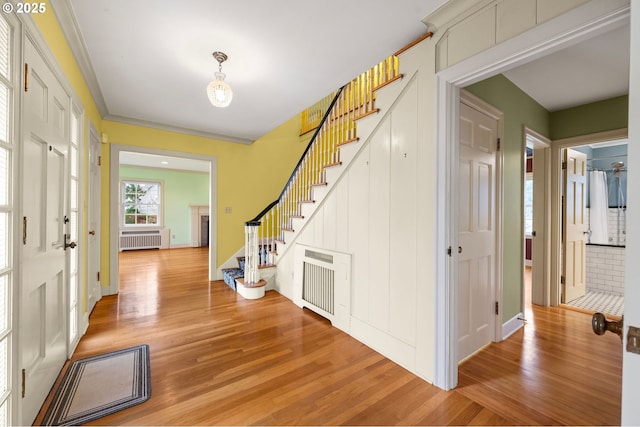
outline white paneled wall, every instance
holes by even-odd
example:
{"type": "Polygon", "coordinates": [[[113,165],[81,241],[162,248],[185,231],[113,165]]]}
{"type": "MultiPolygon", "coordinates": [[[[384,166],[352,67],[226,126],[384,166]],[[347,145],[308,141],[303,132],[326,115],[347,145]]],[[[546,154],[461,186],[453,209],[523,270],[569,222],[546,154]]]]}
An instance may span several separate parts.
{"type": "MultiPolygon", "coordinates": [[[[382,118],[367,143],[361,142],[360,151],[299,234],[294,243],[352,254],[351,317],[350,334],[406,367],[415,370],[417,323],[417,232],[417,199],[418,89],[417,78],[409,83],[388,114],[382,118]]],[[[292,251],[288,251],[278,262],[278,288],[284,295],[293,285],[289,284],[292,251]]]]}

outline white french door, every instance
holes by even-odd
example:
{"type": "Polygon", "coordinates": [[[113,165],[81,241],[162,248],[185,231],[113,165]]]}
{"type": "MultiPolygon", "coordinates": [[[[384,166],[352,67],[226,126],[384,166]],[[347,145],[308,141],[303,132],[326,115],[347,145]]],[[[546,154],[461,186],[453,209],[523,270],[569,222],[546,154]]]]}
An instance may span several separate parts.
{"type": "Polygon", "coordinates": [[[19,360],[24,390],[21,407],[21,424],[32,423],[67,358],[71,328],[78,324],[68,315],[73,308],[70,303],[75,287],[69,288],[69,281],[77,277],[77,256],[67,256],[72,252],[71,239],[78,223],[77,204],[70,196],[71,181],[69,168],[75,163],[77,168],[77,152],[71,148],[71,104],[70,99],[29,38],[25,37],[24,49],[25,71],[24,79],[22,180],[23,198],[21,277],[20,314],[20,353],[19,360]]]}
{"type": "Polygon", "coordinates": [[[13,347],[14,337],[13,320],[14,280],[15,276],[13,251],[14,245],[13,233],[14,227],[14,199],[15,195],[13,171],[15,167],[15,144],[13,123],[16,109],[15,94],[16,78],[15,65],[13,59],[17,43],[15,37],[17,23],[12,15],[2,14],[0,18],[0,426],[12,425],[12,403],[16,397],[12,385],[16,383],[12,380],[13,365],[13,347]]]}

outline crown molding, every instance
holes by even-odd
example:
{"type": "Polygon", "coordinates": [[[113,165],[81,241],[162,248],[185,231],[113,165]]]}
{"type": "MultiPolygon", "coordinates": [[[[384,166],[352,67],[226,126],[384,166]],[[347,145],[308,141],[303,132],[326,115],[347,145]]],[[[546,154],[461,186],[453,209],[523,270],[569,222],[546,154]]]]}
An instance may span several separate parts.
{"type": "Polygon", "coordinates": [[[57,18],[63,33],[74,56],[95,103],[102,117],[107,116],[109,113],[87,50],[86,46],[82,37],[71,5],[70,0],[49,0],[52,9],[57,18]]]}
{"type": "Polygon", "coordinates": [[[114,115],[106,115],[103,119],[115,122],[132,125],[139,126],[172,132],[218,140],[220,141],[238,143],[248,145],[252,144],[255,140],[213,133],[175,126],[168,125],[155,122],[114,115]]]}

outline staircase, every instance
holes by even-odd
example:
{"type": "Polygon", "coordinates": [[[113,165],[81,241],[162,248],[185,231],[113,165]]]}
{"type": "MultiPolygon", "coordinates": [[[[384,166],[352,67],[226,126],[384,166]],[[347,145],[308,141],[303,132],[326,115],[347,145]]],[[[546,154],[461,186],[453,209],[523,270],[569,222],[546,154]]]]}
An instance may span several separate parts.
{"type": "Polygon", "coordinates": [[[357,153],[359,144],[358,125],[361,120],[375,115],[381,111],[376,105],[377,91],[403,78],[399,71],[398,53],[431,36],[427,34],[356,78],[313,107],[302,114],[302,129],[312,127],[316,123],[305,123],[305,117],[318,124],[306,149],[279,197],[270,204],[251,220],[245,223],[246,243],[250,240],[251,234],[254,244],[245,244],[245,258],[255,260],[252,269],[247,262],[245,274],[245,279],[250,276],[256,279],[243,282],[251,286],[256,284],[260,269],[273,267],[295,239],[296,233],[303,228],[307,219],[311,216],[322,199],[336,182],[348,163],[357,153]],[[326,110],[323,114],[319,114],[318,109],[326,110]]]}

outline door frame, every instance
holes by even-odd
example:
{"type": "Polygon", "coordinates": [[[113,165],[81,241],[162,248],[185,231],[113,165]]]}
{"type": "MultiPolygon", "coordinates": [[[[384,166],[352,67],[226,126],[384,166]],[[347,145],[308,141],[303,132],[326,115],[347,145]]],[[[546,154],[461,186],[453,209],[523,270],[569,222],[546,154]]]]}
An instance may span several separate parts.
{"type": "Polygon", "coordinates": [[[563,256],[562,247],[562,204],[561,200],[563,192],[562,185],[562,166],[563,158],[562,153],[564,149],[590,144],[624,139],[628,139],[628,128],[619,129],[574,137],[560,139],[552,141],[551,160],[551,252],[550,279],[545,291],[549,298],[549,305],[554,306],[561,304],[562,283],[561,285],[562,265],[561,256],[563,256]]]}
{"type": "Polygon", "coordinates": [[[457,144],[459,129],[459,116],[460,88],[475,83],[597,35],[614,29],[629,22],[630,5],[623,5],[612,11],[610,5],[603,2],[589,2],[555,18],[447,68],[436,74],[436,139],[437,143],[436,166],[437,185],[436,192],[437,211],[436,250],[436,264],[434,364],[434,385],[447,390],[457,387],[458,378],[457,351],[457,258],[455,251],[449,257],[445,248],[457,246],[456,203],[453,190],[457,189],[458,161],[457,144]]]}
{"type": "MultiPolygon", "coordinates": [[[[532,287],[531,304],[549,306],[549,287],[551,255],[551,205],[550,201],[551,187],[551,140],[539,133],[524,125],[524,133],[523,150],[526,150],[527,143],[531,142],[534,146],[533,165],[534,195],[542,193],[541,202],[534,197],[533,214],[534,230],[536,234],[535,244],[532,248],[531,254],[532,258],[532,287]],[[541,280],[536,283],[535,276],[541,276],[541,280]],[[544,150],[536,156],[535,150],[544,150]],[[535,225],[543,224],[541,228],[535,225]],[[535,174],[541,169],[542,173],[535,174]],[[534,275],[534,269],[537,274],[534,275]]],[[[522,311],[525,312],[525,289],[523,276],[522,311]]],[[[523,170],[523,185],[526,174],[526,170],[523,170]]],[[[523,234],[523,248],[527,240],[523,234]]],[[[522,193],[524,198],[524,188],[522,193]]]]}
{"type": "Polygon", "coordinates": [[[120,211],[119,212],[120,181],[119,164],[120,152],[131,152],[166,156],[206,161],[210,163],[209,176],[209,215],[210,219],[209,236],[209,281],[217,280],[217,173],[217,157],[200,155],[189,153],[141,147],[110,143],[110,167],[109,194],[110,198],[109,209],[109,269],[110,275],[108,287],[103,287],[103,295],[113,295],[119,292],[119,268],[118,261],[119,245],[118,241],[119,237],[120,211]]]}
{"type": "MultiPolygon", "coordinates": [[[[91,168],[97,167],[91,163],[92,155],[95,149],[100,157],[101,155],[102,146],[99,134],[93,123],[89,120],[88,156],[87,185],[89,194],[87,204],[87,231],[93,221],[96,225],[95,243],[94,248],[97,252],[97,254],[91,250],[91,246],[87,243],[87,269],[86,273],[87,291],[87,297],[89,293],[88,288],[93,281],[90,277],[94,274],[98,274],[101,270],[101,189],[102,173],[99,169],[96,180],[92,178],[91,168]],[[97,266],[93,264],[97,261],[97,266]]],[[[95,296],[96,300],[92,306],[88,298],[86,302],[87,306],[85,312],[87,326],[88,324],[88,318],[95,303],[101,299],[102,295],[102,286],[99,284],[99,293],[95,296]]],[[[89,237],[85,236],[88,243],[89,237]]]]}

